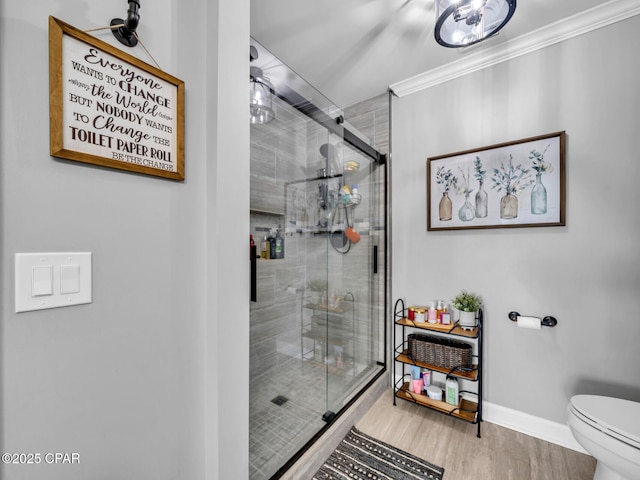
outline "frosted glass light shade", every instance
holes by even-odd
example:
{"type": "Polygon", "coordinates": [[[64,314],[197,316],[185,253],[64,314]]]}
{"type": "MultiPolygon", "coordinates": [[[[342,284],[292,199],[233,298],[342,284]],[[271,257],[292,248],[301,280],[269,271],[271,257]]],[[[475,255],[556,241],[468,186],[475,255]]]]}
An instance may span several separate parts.
{"type": "Polygon", "coordinates": [[[275,114],[272,108],[272,93],[273,88],[269,79],[263,76],[262,70],[257,67],[250,67],[250,122],[253,124],[264,124],[269,122],[275,118],[275,114]]]}
{"type": "Polygon", "coordinates": [[[472,45],[481,41],[497,33],[510,19],[515,11],[516,5],[516,0],[436,0],[435,4],[436,18],[434,33],[436,41],[443,46],[454,48],[472,45]]]}

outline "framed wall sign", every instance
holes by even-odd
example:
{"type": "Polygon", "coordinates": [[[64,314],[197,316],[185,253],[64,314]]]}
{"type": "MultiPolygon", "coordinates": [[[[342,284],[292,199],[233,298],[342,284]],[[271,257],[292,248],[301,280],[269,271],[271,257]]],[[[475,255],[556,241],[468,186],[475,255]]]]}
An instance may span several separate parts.
{"type": "Polygon", "coordinates": [[[565,226],[565,131],[549,134],[436,157],[427,158],[427,230],[437,230],[545,226],[565,226]]]}
{"type": "Polygon", "coordinates": [[[50,154],[56,157],[177,180],[184,180],[184,82],[128,54],[53,17],[49,17],[50,107],[50,154]]]}

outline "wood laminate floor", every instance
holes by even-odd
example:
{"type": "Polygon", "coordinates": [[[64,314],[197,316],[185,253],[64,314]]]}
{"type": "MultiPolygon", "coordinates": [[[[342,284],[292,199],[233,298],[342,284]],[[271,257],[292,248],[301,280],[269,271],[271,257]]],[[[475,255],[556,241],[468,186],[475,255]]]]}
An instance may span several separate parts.
{"type": "Polygon", "coordinates": [[[476,438],[477,426],[402,400],[393,405],[393,393],[389,389],[356,425],[361,431],[446,469],[443,480],[592,480],[595,469],[596,460],[589,456],[485,421],[481,425],[481,438],[476,438]]]}

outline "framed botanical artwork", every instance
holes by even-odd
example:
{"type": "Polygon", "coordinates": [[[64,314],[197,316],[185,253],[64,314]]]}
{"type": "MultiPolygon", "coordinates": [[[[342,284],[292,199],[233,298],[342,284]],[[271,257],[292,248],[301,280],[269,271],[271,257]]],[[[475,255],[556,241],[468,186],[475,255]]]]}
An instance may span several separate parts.
{"type": "Polygon", "coordinates": [[[84,32],[53,17],[49,17],[50,119],[50,154],[55,157],[176,180],[184,180],[184,82],[84,32]]]}
{"type": "Polygon", "coordinates": [[[427,227],[428,231],[441,230],[545,226],[565,226],[565,131],[434,157],[427,158],[427,227]]]}

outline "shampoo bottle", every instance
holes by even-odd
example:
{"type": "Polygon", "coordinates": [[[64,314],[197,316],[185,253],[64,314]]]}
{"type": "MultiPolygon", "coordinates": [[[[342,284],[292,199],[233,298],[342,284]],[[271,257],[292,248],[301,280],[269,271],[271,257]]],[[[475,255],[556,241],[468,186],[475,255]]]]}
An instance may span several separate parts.
{"type": "Polygon", "coordinates": [[[284,239],[285,238],[281,237],[280,230],[277,230],[275,238],[275,258],[280,259],[284,258],[284,239]]]}

